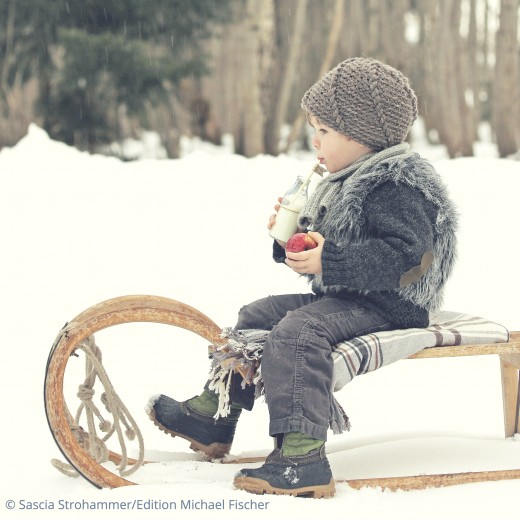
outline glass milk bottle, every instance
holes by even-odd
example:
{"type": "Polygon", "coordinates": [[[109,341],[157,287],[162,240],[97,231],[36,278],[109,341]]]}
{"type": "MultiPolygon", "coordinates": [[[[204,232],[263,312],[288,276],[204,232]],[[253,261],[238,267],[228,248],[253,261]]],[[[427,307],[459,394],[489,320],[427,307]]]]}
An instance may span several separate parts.
{"type": "Polygon", "coordinates": [[[269,235],[273,238],[285,242],[298,231],[298,220],[299,214],[307,202],[308,196],[308,188],[310,179],[313,173],[317,173],[323,175],[324,170],[318,163],[306,178],[299,176],[293,185],[285,194],[281,202],[280,207],[277,213],[275,223],[271,229],[269,235]]]}

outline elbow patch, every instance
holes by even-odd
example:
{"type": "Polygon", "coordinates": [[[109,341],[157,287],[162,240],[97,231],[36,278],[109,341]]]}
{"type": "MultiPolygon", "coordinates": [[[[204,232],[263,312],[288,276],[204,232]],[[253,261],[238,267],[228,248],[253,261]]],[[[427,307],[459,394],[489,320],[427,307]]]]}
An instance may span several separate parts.
{"type": "Polygon", "coordinates": [[[428,251],[423,254],[420,265],[415,266],[406,272],[401,276],[399,285],[401,289],[419,280],[427,271],[431,265],[434,259],[434,255],[432,251],[428,251]]]}

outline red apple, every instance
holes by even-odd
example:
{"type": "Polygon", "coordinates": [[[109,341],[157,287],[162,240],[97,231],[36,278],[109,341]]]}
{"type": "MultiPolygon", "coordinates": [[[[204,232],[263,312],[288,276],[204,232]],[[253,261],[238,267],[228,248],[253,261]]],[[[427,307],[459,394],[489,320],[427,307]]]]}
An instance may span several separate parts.
{"type": "Polygon", "coordinates": [[[288,239],[287,243],[285,248],[287,252],[299,252],[315,248],[318,244],[316,242],[311,236],[306,233],[296,233],[288,239]]]}

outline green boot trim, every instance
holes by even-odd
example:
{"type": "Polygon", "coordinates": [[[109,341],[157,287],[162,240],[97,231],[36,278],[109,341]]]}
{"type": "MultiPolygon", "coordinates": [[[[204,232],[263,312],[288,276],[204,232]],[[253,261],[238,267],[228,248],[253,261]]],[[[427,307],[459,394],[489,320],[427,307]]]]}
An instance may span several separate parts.
{"type": "MultiPolygon", "coordinates": [[[[194,410],[200,414],[209,417],[213,417],[216,413],[218,409],[218,395],[205,389],[202,394],[187,401],[187,404],[194,410]]],[[[242,411],[242,407],[235,405],[231,405],[230,413],[224,418],[230,422],[237,422],[242,411]]]]}
{"type": "Polygon", "coordinates": [[[325,442],[321,440],[315,439],[301,432],[289,432],[284,435],[282,446],[282,455],[287,457],[291,456],[304,455],[308,454],[311,450],[319,449],[323,446],[325,442]]]}

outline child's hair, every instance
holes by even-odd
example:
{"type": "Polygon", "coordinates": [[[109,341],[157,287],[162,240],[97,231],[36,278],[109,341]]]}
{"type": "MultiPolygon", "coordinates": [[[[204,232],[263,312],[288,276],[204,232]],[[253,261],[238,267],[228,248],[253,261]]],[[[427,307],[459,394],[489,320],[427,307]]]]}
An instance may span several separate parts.
{"type": "Polygon", "coordinates": [[[308,124],[312,126],[313,122],[313,119],[317,122],[321,124],[323,124],[313,113],[306,109],[305,110],[306,119],[308,123],[308,124]]]}
{"type": "Polygon", "coordinates": [[[307,113],[307,118],[314,117],[327,126],[374,150],[380,150],[403,142],[417,116],[417,98],[406,77],[396,69],[377,60],[369,58],[351,58],[342,62],[326,74],[306,92],[302,100],[302,107],[307,113]]]}

